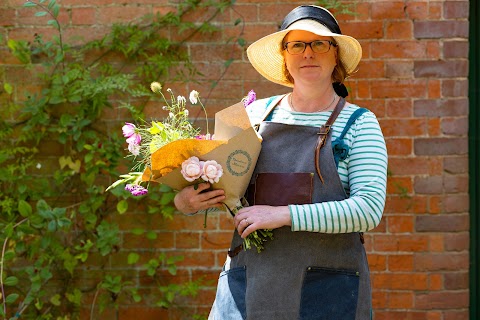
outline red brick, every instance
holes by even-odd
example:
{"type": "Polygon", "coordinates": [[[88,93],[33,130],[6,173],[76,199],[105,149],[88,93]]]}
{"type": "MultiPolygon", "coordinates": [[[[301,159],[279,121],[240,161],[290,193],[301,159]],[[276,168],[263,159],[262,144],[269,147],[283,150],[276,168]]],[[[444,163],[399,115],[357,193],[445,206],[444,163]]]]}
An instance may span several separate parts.
{"type": "Polygon", "coordinates": [[[128,6],[123,4],[122,6],[111,6],[103,8],[97,12],[97,23],[103,25],[110,25],[114,23],[126,22],[130,22],[140,18],[151,12],[149,8],[145,6],[138,6],[132,5],[128,6]]]}
{"type": "Polygon", "coordinates": [[[464,308],[468,307],[469,296],[467,291],[463,292],[453,291],[445,291],[441,292],[435,292],[417,295],[415,299],[415,307],[420,310],[423,309],[427,310],[434,309],[455,309],[464,308]]]}
{"type": "Polygon", "coordinates": [[[420,235],[375,235],[373,243],[374,249],[377,253],[380,252],[424,252],[428,251],[429,241],[428,236],[420,235]]]}
{"type": "Polygon", "coordinates": [[[392,309],[408,309],[413,307],[414,300],[414,296],[413,292],[397,291],[393,291],[389,293],[388,305],[387,306],[392,309]]]}
{"type": "Polygon", "coordinates": [[[374,274],[372,277],[372,285],[374,288],[378,288],[396,290],[426,290],[428,287],[427,275],[419,273],[402,273],[396,272],[394,273],[388,273],[374,274]]]}
{"type": "Polygon", "coordinates": [[[468,95],[468,81],[465,79],[457,79],[455,80],[444,80],[443,79],[441,88],[443,97],[464,97],[468,95]]]}
{"type": "Polygon", "coordinates": [[[394,138],[390,139],[386,139],[386,143],[389,156],[405,156],[412,155],[413,149],[413,140],[409,138],[394,138]]]}
{"type": "Polygon", "coordinates": [[[383,27],[383,23],[380,21],[374,21],[370,22],[353,22],[342,26],[342,33],[356,38],[357,39],[378,39],[382,38],[384,34],[383,27]]]}
{"type": "Polygon", "coordinates": [[[467,270],[464,270],[464,272],[452,273],[444,273],[445,289],[448,290],[457,290],[468,289],[469,287],[469,276],[467,270]]]}
{"type": "Polygon", "coordinates": [[[414,258],[413,254],[401,254],[397,255],[389,255],[388,258],[388,270],[396,272],[400,271],[407,272],[407,271],[412,272],[414,269],[414,258]]]}
{"type": "Polygon", "coordinates": [[[371,93],[374,98],[396,98],[413,97],[419,98],[426,97],[427,93],[425,89],[425,82],[418,80],[382,80],[375,83],[376,90],[371,93]]]}
{"type": "MultiPolygon", "coordinates": [[[[388,39],[412,39],[413,37],[413,22],[409,20],[405,21],[399,21],[397,20],[389,21],[387,19],[385,29],[386,27],[385,37],[388,39]]],[[[373,6],[376,7],[376,4],[373,6]]]]}
{"type": "Polygon", "coordinates": [[[429,215],[416,217],[416,231],[423,232],[455,232],[464,231],[468,230],[469,222],[468,215],[462,214],[451,214],[449,215],[443,215],[435,216],[429,215]]]}
{"type": "Polygon", "coordinates": [[[468,269],[469,258],[468,254],[460,253],[455,254],[451,252],[450,253],[420,254],[415,257],[415,271],[446,271],[463,270],[468,269]]]}
{"type": "Polygon", "coordinates": [[[8,26],[12,26],[15,24],[15,20],[16,12],[14,9],[4,9],[0,7],[0,26],[6,27],[8,26]]]}
{"type": "Polygon", "coordinates": [[[152,240],[147,239],[145,235],[137,235],[129,233],[124,234],[123,237],[122,248],[128,248],[133,249],[144,248],[148,249],[155,248],[174,248],[174,234],[171,232],[162,232],[157,234],[157,238],[152,240]]]}
{"type": "Polygon", "coordinates": [[[445,1],[443,10],[444,12],[444,17],[447,19],[467,19],[469,15],[469,2],[467,1],[445,1]]]}
{"type": "Polygon", "coordinates": [[[464,38],[468,37],[468,21],[414,21],[414,34],[415,38],[419,39],[438,38],[455,38],[457,37],[464,38]]]}
{"type": "Polygon", "coordinates": [[[403,59],[414,58],[427,58],[427,42],[411,41],[401,41],[393,40],[391,41],[381,41],[372,43],[372,58],[399,58],[403,59]]]}
{"type": "Polygon", "coordinates": [[[425,135],[426,131],[426,127],[424,119],[389,119],[385,119],[380,121],[379,120],[383,133],[387,136],[400,137],[417,136],[421,136],[425,135]]]}
{"type": "Polygon", "coordinates": [[[95,15],[96,11],[95,8],[83,7],[85,8],[78,8],[72,9],[71,14],[72,24],[75,25],[92,25],[96,23],[96,19],[95,15]]]}
{"type": "Polygon", "coordinates": [[[380,20],[384,19],[386,20],[397,19],[401,19],[405,17],[404,10],[405,3],[401,1],[379,1],[374,3],[371,8],[371,18],[376,20],[380,20]]]}
{"type": "Polygon", "coordinates": [[[469,45],[468,41],[446,41],[448,42],[444,42],[444,56],[446,59],[461,58],[468,59],[469,45]]]}
{"type": "Polygon", "coordinates": [[[469,249],[469,236],[468,232],[461,232],[459,233],[449,233],[445,235],[445,250],[448,251],[465,251],[469,249]]]}
{"type": "Polygon", "coordinates": [[[421,99],[414,101],[414,116],[419,117],[425,116],[439,118],[437,117],[454,116],[463,116],[468,109],[468,100],[464,99],[444,99],[426,100],[421,99]]]}
{"type": "Polygon", "coordinates": [[[445,61],[414,61],[414,73],[416,78],[429,77],[445,78],[454,77],[468,77],[468,60],[447,60],[445,61]]]}
{"type": "Polygon", "coordinates": [[[405,11],[408,17],[414,21],[417,20],[425,20],[428,16],[428,7],[429,3],[425,1],[414,1],[406,3],[405,7],[405,11]]]}
{"type": "Polygon", "coordinates": [[[411,216],[400,215],[402,216],[388,216],[387,219],[388,231],[391,233],[409,233],[414,231],[414,218],[411,216]]]}
{"type": "Polygon", "coordinates": [[[369,267],[371,271],[371,272],[378,271],[382,271],[386,270],[386,255],[370,254],[368,255],[367,255],[369,267]]]}
{"type": "Polygon", "coordinates": [[[468,153],[468,142],[466,138],[420,138],[414,140],[414,146],[415,154],[421,156],[425,155],[429,156],[436,155],[460,155],[468,153]]]}

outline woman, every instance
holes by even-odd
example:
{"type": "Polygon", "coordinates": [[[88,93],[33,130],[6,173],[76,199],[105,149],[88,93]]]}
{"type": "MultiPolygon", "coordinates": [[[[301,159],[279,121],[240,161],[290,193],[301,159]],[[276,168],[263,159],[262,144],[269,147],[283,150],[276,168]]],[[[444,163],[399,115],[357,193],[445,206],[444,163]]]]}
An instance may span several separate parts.
{"type": "MultiPolygon", "coordinates": [[[[376,227],[380,222],[385,203],[386,189],[387,156],[384,139],[375,115],[367,110],[345,102],[344,97],[348,94],[342,82],[356,70],[361,57],[361,46],[354,38],[342,35],[336,19],[326,9],[316,6],[299,6],[285,17],[280,31],[267,36],[249,46],[247,53],[251,63],[259,73],[269,80],[294,89],[288,94],[256,101],[246,108],[253,124],[259,124],[259,132],[263,138],[262,149],[248,193],[250,206],[239,210],[234,219],[236,229],[227,260],[219,280],[216,298],[208,319],[371,319],[371,294],[369,273],[362,233],[376,227]],[[274,239],[266,242],[264,251],[242,250],[242,239],[257,229],[274,229],[274,239]]],[[[179,210],[188,213],[216,205],[225,199],[223,190],[204,192],[210,185],[205,184],[196,190],[191,186],[176,194],[175,203],[179,210]]]]}

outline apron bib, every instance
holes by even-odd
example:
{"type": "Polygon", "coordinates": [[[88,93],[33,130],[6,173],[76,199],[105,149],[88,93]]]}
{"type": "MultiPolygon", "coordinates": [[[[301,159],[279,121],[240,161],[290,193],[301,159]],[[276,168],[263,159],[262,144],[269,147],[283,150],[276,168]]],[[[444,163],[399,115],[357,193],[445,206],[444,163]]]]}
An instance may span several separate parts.
{"type": "MultiPolygon", "coordinates": [[[[371,319],[371,293],[369,272],[366,254],[359,233],[344,233],[330,234],[314,232],[292,232],[289,226],[273,230],[274,239],[264,243],[265,248],[260,254],[254,249],[240,251],[236,256],[228,259],[220,276],[216,296],[209,318],[213,320],[259,319],[264,320],[294,319],[363,320],[371,319]]],[[[318,128],[308,126],[292,125],[270,122],[262,122],[258,130],[263,139],[261,152],[252,179],[256,187],[255,193],[261,195],[263,191],[271,192],[266,184],[260,184],[261,177],[280,173],[297,174],[302,179],[307,179],[302,188],[291,188],[289,183],[279,187],[278,196],[300,193],[297,198],[310,199],[311,203],[344,200],[346,196],[336,168],[331,145],[331,131],[328,135],[325,146],[320,149],[320,167],[323,179],[323,184],[315,172],[314,151],[318,136],[318,128]]],[[[242,244],[242,240],[235,229],[230,249],[235,248],[242,244]]],[[[279,205],[284,205],[281,199],[271,201],[279,201],[279,205]]],[[[327,221],[320,221],[323,225],[327,221]]]]}

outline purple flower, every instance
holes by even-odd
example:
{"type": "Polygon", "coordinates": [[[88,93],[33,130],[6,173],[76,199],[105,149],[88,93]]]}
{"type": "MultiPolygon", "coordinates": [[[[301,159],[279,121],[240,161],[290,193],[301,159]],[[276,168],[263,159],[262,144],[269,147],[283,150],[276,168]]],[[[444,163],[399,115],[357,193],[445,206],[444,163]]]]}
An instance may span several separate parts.
{"type": "Polygon", "coordinates": [[[140,196],[144,195],[148,193],[148,189],[145,188],[139,185],[133,184],[127,184],[125,188],[125,190],[129,191],[133,196],[140,196]]]}
{"type": "Polygon", "coordinates": [[[126,142],[129,144],[140,145],[141,141],[141,135],[136,133],[133,134],[133,135],[126,139],[126,142]]]}
{"type": "Polygon", "coordinates": [[[254,90],[250,90],[247,95],[243,100],[244,106],[246,107],[256,100],[256,92],[255,94],[254,90]]]}
{"type": "Polygon", "coordinates": [[[202,135],[198,135],[194,137],[197,140],[214,140],[214,134],[205,134],[207,135],[200,134],[202,135]]]}
{"type": "Polygon", "coordinates": [[[134,190],[135,189],[135,185],[133,184],[128,184],[125,186],[125,190],[129,191],[130,192],[134,190]]]}
{"type": "Polygon", "coordinates": [[[124,126],[122,128],[123,133],[124,137],[128,138],[135,134],[136,126],[134,124],[126,122],[124,126]]]}
{"type": "Polygon", "coordinates": [[[129,143],[128,148],[128,149],[134,156],[138,156],[140,152],[140,146],[137,144],[133,143],[129,143]]]}

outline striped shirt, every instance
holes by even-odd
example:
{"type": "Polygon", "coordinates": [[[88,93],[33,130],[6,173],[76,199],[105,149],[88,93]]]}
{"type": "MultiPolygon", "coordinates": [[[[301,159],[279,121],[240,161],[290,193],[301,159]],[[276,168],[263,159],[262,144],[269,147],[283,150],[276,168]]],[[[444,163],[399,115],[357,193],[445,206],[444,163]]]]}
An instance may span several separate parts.
{"type": "MultiPolygon", "coordinates": [[[[346,200],[299,205],[289,205],[292,227],[292,231],[304,231],[330,233],[364,232],[374,228],[380,223],[385,204],[386,194],[387,166],[387,154],[385,142],[381,129],[375,115],[370,110],[359,117],[352,125],[344,137],[344,141],[349,148],[348,157],[344,160],[340,160],[338,167],[338,173],[347,196],[346,200]]],[[[296,112],[277,106],[272,113],[271,121],[279,123],[314,126],[319,127],[325,123],[332,111],[309,113],[296,112]]],[[[339,137],[350,116],[360,107],[349,103],[341,112],[332,127],[332,141],[339,137]]],[[[266,110],[268,99],[262,99],[254,102],[246,108],[252,124],[258,124],[266,110]]]]}

